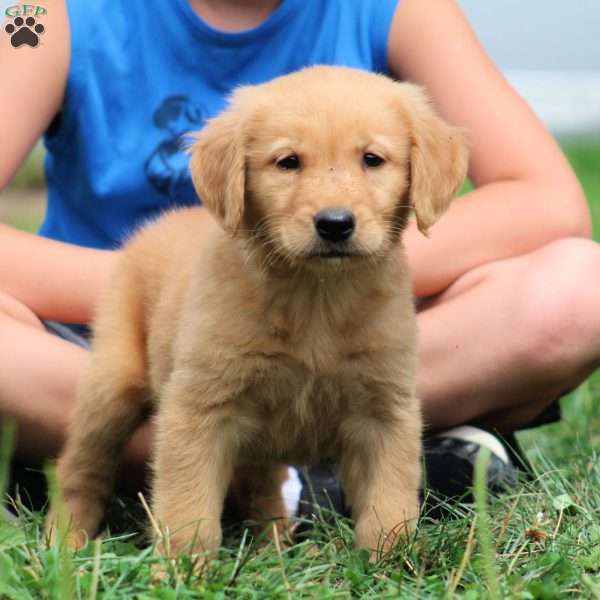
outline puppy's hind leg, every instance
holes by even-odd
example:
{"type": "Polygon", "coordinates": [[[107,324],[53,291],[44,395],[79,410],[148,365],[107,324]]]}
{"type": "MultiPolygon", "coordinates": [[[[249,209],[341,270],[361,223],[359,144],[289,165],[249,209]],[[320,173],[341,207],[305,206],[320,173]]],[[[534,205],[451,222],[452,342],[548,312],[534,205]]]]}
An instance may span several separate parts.
{"type": "Polygon", "coordinates": [[[291,528],[282,491],[282,487],[288,476],[288,467],[282,463],[243,464],[237,467],[233,481],[231,493],[242,514],[255,524],[257,533],[264,531],[268,539],[275,541],[275,535],[285,544],[291,541],[291,528]]]}
{"type": "MultiPolygon", "coordinates": [[[[87,537],[95,534],[102,518],[105,504],[112,490],[118,460],[125,444],[144,416],[147,400],[145,384],[142,320],[132,286],[122,285],[113,289],[102,312],[98,318],[92,352],[81,378],[78,399],[70,425],[66,444],[58,463],[57,476],[59,491],[72,520],[69,541],[74,548],[84,545],[87,537]]],[[[50,515],[48,526],[54,527],[55,516],[50,515]]]]}

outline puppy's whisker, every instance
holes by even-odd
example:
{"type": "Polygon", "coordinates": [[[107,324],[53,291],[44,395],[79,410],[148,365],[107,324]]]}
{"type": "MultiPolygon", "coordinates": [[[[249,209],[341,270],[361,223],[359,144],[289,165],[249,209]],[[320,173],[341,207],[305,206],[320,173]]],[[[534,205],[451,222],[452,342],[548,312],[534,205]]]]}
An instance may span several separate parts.
{"type": "Polygon", "coordinates": [[[263,217],[254,225],[254,229],[258,232],[263,232],[267,233],[276,229],[285,223],[289,219],[283,214],[276,214],[272,215],[267,215],[263,217]]]}

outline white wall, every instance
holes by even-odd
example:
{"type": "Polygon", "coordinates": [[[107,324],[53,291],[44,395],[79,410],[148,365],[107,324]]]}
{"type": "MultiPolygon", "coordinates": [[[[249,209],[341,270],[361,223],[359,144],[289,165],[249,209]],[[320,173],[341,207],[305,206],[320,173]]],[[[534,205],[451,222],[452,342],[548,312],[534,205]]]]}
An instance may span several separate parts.
{"type": "Polygon", "coordinates": [[[557,134],[572,133],[590,133],[600,136],[600,0],[459,0],[485,48],[511,82],[550,128],[557,134]]]}

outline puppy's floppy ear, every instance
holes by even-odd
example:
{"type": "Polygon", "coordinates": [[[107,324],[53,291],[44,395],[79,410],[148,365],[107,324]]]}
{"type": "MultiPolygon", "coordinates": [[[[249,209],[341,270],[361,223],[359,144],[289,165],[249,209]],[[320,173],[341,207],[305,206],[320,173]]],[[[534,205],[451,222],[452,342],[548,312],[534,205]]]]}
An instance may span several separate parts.
{"type": "Polygon", "coordinates": [[[242,118],[234,109],[230,109],[208,122],[197,136],[197,140],[191,149],[190,172],[196,190],[204,205],[217,219],[225,230],[232,236],[236,234],[241,223],[244,209],[245,189],[245,154],[242,136],[242,118]]]}
{"type": "Polygon", "coordinates": [[[419,230],[426,235],[429,229],[448,207],[452,199],[461,186],[466,176],[468,167],[468,144],[465,130],[448,124],[436,114],[422,88],[412,84],[402,84],[412,101],[407,113],[411,131],[410,168],[410,201],[415,211],[419,230]]]}

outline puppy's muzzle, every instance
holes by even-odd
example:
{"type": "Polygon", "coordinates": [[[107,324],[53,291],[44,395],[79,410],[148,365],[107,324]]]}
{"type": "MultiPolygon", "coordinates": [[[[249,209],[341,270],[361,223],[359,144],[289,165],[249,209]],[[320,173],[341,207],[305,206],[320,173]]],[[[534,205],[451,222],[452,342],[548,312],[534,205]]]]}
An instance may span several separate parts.
{"type": "Polygon", "coordinates": [[[355,229],[355,218],[353,213],[346,209],[326,209],[317,213],[314,217],[314,225],[319,237],[325,242],[334,243],[346,242],[352,235],[355,229]]]}

